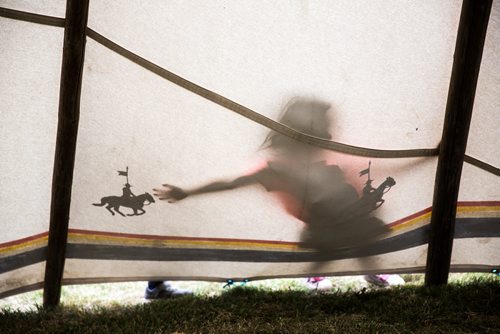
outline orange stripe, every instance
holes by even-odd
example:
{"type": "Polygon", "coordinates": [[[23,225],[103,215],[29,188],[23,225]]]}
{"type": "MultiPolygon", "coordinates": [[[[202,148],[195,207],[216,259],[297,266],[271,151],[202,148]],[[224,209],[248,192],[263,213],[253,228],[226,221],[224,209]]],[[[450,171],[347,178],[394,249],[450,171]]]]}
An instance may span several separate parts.
{"type": "Polygon", "coordinates": [[[496,207],[500,206],[500,201],[460,201],[456,204],[460,207],[467,206],[479,206],[483,207],[488,206],[496,206],[496,207]]]}
{"type": "Polygon", "coordinates": [[[31,248],[35,248],[41,246],[46,245],[48,241],[48,236],[42,236],[41,238],[27,241],[22,243],[15,244],[10,246],[0,248],[0,254],[11,253],[22,249],[31,248]]]}
{"type": "Polygon", "coordinates": [[[500,212],[500,206],[462,206],[457,208],[457,212],[482,212],[486,211],[491,212],[500,212]]]}
{"type": "Polygon", "coordinates": [[[290,245],[295,245],[295,242],[281,241],[269,240],[247,239],[216,238],[185,237],[175,236],[165,236],[155,235],[137,234],[121,233],[113,232],[97,231],[87,230],[73,229],[69,229],[69,233],[88,235],[96,235],[113,237],[130,238],[137,238],[151,240],[162,240],[195,241],[200,241],[223,242],[232,242],[263,243],[267,244],[290,245]]]}
{"type": "Polygon", "coordinates": [[[406,223],[412,221],[417,218],[431,213],[431,207],[429,207],[425,209],[417,212],[413,214],[403,218],[395,221],[389,224],[387,225],[392,228],[392,227],[406,223]]]}
{"type": "MultiPolygon", "coordinates": [[[[500,201],[487,201],[483,202],[473,201],[468,202],[458,202],[457,213],[462,212],[500,212],[500,201]]],[[[394,227],[403,224],[409,226],[414,224],[414,220],[420,217],[426,218],[430,218],[430,215],[426,215],[431,213],[432,209],[433,208],[429,207],[425,209],[413,214],[388,224],[388,226],[394,229],[394,227]]]]}
{"type": "Polygon", "coordinates": [[[23,243],[28,241],[37,239],[42,237],[46,237],[48,236],[48,232],[44,232],[28,237],[11,241],[3,243],[0,243],[0,248],[1,248],[17,244],[23,243]]]}
{"type": "MultiPolygon", "coordinates": [[[[292,249],[298,249],[299,242],[267,240],[216,238],[185,237],[136,234],[110,232],[75,229],[70,229],[68,234],[70,241],[75,240],[83,240],[88,241],[124,243],[131,244],[152,245],[159,244],[163,246],[183,246],[226,247],[231,248],[238,247],[249,248],[292,249]]],[[[12,252],[29,247],[36,247],[47,243],[48,236],[48,232],[44,232],[32,236],[0,244],[0,254],[12,252]]],[[[473,201],[458,203],[457,213],[467,214],[476,213],[495,213],[500,212],[500,201],[485,201],[483,202],[473,201]]],[[[416,227],[427,223],[431,215],[431,209],[430,207],[388,224],[392,231],[398,231],[404,228],[416,227]]]]}
{"type": "MultiPolygon", "coordinates": [[[[427,223],[430,219],[431,215],[430,211],[419,216],[404,222],[390,226],[391,230],[393,231],[397,231],[405,228],[414,227],[418,226],[419,224],[420,223],[425,222],[427,223]]],[[[421,225],[426,225],[424,224],[420,224],[421,225]]]]}
{"type": "Polygon", "coordinates": [[[197,240],[196,239],[184,240],[171,239],[168,237],[161,239],[152,239],[110,236],[106,236],[94,234],[69,233],[69,242],[78,242],[78,241],[103,243],[115,243],[133,245],[160,246],[165,247],[171,246],[176,248],[183,247],[190,247],[194,246],[201,247],[212,247],[238,249],[252,249],[256,248],[263,249],[270,249],[293,250],[298,249],[298,243],[277,244],[272,242],[255,242],[219,241],[197,240]]]}

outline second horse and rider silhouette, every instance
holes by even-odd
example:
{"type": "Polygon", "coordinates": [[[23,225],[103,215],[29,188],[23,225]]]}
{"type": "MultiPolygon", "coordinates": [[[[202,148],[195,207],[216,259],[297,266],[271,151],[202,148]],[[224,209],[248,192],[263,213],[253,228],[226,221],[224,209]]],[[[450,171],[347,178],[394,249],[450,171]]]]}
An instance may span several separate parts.
{"type": "MultiPolygon", "coordinates": [[[[372,180],[367,183],[360,197],[355,187],[346,179],[344,170],[336,164],[324,159],[324,150],[298,141],[275,131],[271,131],[260,148],[268,150],[268,157],[263,165],[249,173],[230,179],[219,179],[190,189],[182,188],[166,183],[160,188],[153,189],[157,198],[173,203],[190,197],[223,191],[228,191],[258,183],[268,191],[283,199],[284,209],[298,219],[305,223],[301,239],[301,245],[329,255],[332,251],[348,247],[365,247],[387,235],[390,230],[381,219],[374,216],[373,212],[384,203],[383,196],[395,183],[394,179],[389,177],[375,189],[371,184],[372,180]]],[[[322,139],[331,140],[332,136],[329,131],[331,126],[330,105],[322,101],[299,98],[290,101],[282,111],[279,122],[299,132],[322,139]]],[[[367,174],[369,179],[370,165],[366,169],[360,172],[360,176],[367,174]]]]}

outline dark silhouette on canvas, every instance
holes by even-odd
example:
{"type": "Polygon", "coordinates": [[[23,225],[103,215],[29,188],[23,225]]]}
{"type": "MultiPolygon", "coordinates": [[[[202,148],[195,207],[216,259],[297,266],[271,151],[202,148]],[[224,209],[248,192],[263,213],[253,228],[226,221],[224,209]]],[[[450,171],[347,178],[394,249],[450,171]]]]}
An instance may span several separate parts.
{"type": "Polygon", "coordinates": [[[143,209],[144,205],[148,205],[155,202],[154,198],[147,192],[143,194],[136,196],[131,190],[131,185],[128,181],[128,165],[125,171],[118,171],[118,175],[122,176],[126,176],[127,181],[122,190],[122,196],[109,196],[101,198],[101,203],[93,203],[94,206],[105,206],[106,204],[106,209],[114,216],[116,212],[123,216],[136,216],[141,215],[147,212],[143,209]],[[119,210],[121,206],[130,208],[134,213],[125,215],[124,213],[119,210]],[[147,204],[144,202],[148,202],[147,204]]]}
{"type": "MultiPolygon", "coordinates": [[[[372,212],[384,203],[382,197],[396,182],[389,177],[375,189],[370,178],[361,197],[353,186],[347,182],[340,167],[322,160],[323,150],[297,141],[272,130],[263,142],[263,148],[271,150],[272,156],[263,167],[247,175],[243,175],[232,180],[220,180],[192,189],[184,189],[165,183],[162,188],[154,189],[154,195],[171,203],[196,195],[233,189],[253,184],[260,184],[268,191],[284,194],[293,199],[294,215],[306,224],[301,239],[303,246],[326,254],[341,248],[365,246],[383,237],[389,230],[381,220],[373,216],[372,212]]],[[[305,99],[294,99],[284,108],[279,122],[305,134],[325,139],[331,139],[329,111],[330,105],[321,101],[305,99]]],[[[370,173],[370,167],[360,172],[360,176],[370,173]]]]}
{"type": "Polygon", "coordinates": [[[122,198],[126,199],[130,199],[136,197],[136,195],[132,193],[131,189],[131,185],[128,183],[127,182],[124,186],[124,188],[122,190],[122,198]]]}
{"type": "Polygon", "coordinates": [[[373,210],[378,208],[386,201],[382,197],[390,188],[396,184],[394,179],[391,177],[387,177],[385,181],[375,189],[371,184],[373,180],[368,180],[363,190],[363,195],[362,200],[367,202],[371,204],[373,210]]]}
{"type": "Polygon", "coordinates": [[[113,216],[116,212],[123,216],[135,216],[143,214],[147,212],[143,209],[146,201],[149,203],[155,203],[154,198],[148,192],[131,198],[126,198],[118,196],[110,196],[101,198],[101,203],[93,203],[94,206],[105,206],[106,204],[106,208],[113,216]],[[125,215],[124,213],[119,210],[121,206],[131,208],[134,213],[125,215]]]}
{"type": "Polygon", "coordinates": [[[367,204],[371,204],[373,210],[378,208],[385,202],[382,198],[385,193],[390,190],[390,188],[396,184],[394,179],[391,177],[387,177],[386,179],[379,187],[375,188],[371,185],[373,181],[370,176],[371,162],[370,161],[367,169],[360,171],[359,176],[367,175],[367,180],[363,188],[362,193],[362,201],[366,202],[367,204]]]}

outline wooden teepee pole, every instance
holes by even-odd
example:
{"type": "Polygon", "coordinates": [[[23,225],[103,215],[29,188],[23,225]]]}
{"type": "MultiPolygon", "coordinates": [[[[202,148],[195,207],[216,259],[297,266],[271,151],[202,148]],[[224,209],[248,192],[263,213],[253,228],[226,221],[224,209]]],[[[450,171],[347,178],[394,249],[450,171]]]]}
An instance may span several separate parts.
{"type": "Polygon", "coordinates": [[[67,0],[61,76],[56,145],[53,175],[49,235],[44,284],[44,307],[53,307],[58,305],[60,297],[68,230],[70,204],[77,135],[79,119],[80,97],[85,47],[89,0],[67,0]]]}
{"type": "Polygon", "coordinates": [[[426,270],[425,282],[427,286],[447,284],[453,244],[457,202],[461,176],[477,83],[492,0],[464,0],[459,25],[447,103],[435,183],[426,270]]]}

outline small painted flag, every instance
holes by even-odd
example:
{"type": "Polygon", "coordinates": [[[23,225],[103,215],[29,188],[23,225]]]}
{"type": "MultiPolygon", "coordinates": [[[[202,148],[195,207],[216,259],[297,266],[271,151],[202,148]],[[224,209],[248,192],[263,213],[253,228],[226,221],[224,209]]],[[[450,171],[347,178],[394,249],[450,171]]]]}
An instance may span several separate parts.
{"type": "Polygon", "coordinates": [[[128,171],[118,171],[118,175],[121,176],[128,176],[128,171]]]}
{"type": "Polygon", "coordinates": [[[361,171],[360,171],[359,175],[360,177],[369,173],[370,172],[370,168],[366,168],[368,169],[365,169],[361,171]]]}

